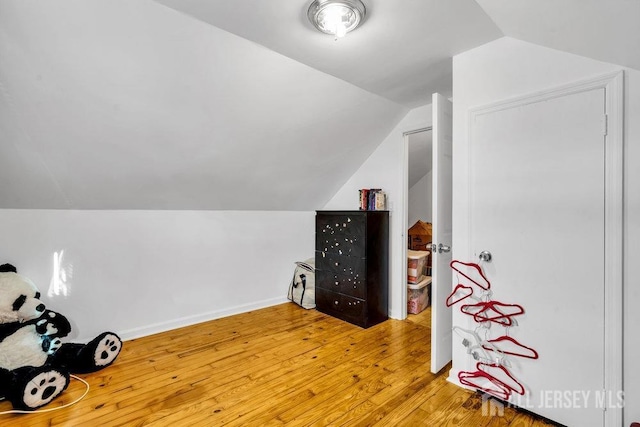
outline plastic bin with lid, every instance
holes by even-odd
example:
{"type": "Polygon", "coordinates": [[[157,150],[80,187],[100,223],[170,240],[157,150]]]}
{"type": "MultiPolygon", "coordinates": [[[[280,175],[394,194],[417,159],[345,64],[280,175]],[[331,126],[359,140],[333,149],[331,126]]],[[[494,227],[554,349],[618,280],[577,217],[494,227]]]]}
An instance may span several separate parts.
{"type": "Polygon", "coordinates": [[[407,284],[407,311],[411,314],[417,314],[421,312],[430,305],[430,298],[431,276],[424,276],[420,282],[416,284],[407,284]]]}
{"type": "Polygon", "coordinates": [[[407,253],[408,260],[407,263],[407,282],[410,284],[415,284],[421,281],[422,279],[429,254],[429,251],[420,251],[408,250],[407,253]]]}

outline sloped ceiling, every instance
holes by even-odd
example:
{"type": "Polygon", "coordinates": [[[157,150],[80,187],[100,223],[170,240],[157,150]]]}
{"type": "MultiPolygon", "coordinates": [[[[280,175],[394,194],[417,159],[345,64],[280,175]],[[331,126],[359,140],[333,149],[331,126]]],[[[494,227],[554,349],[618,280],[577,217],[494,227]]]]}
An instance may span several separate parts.
{"type": "Polygon", "coordinates": [[[0,208],[113,209],[215,209],[308,210],[321,207],[407,112],[405,107],[227,32],[191,18],[151,1],[109,0],[45,2],[34,0],[1,1],[0,7],[0,208]]]}
{"type": "Polygon", "coordinates": [[[155,0],[176,10],[260,44],[319,70],[408,107],[430,104],[432,93],[439,92],[447,97],[451,96],[452,56],[502,36],[501,32],[474,0],[363,0],[367,10],[364,25],[338,41],[315,30],[305,14],[312,0],[235,0],[231,1],[189,0],[155,0]]]}
{"type": "Polygon", "coordinates": [[[640,0],[526,0],[476,0],[494,21],[505,35],[544,46],[640,70],[640,0]]]}
{"type": "Polygon", "coordinates": [[[597,59],[640,69],[640,1],[631,0],[364,0],[369,12],[365,25],[337,42],[313,29],[304,15],[311,0],[75,0],[1,0],[0,5],[0,208],[310,210],[322,207],[412,107],[429,103],[432,91],[451,96],[451,56],[505,35],[597,59]]]}
{"type": "Polygon", "coordinates": [[[3,0],[0,9],[0,208],[114,209],[310,210],[322,207],[385,137],[412,106],[428,103],[432,92],[451,93],[451,56],[502,35],[473,0],[402,0],[403,8],[382,0],[366,0],[370,12],[365,26],[338,43],[314,30],[304,16],[309,0],[257,0],[160,2],[145,0],[67,0],[48,3],[36,0],[3,0]]]}

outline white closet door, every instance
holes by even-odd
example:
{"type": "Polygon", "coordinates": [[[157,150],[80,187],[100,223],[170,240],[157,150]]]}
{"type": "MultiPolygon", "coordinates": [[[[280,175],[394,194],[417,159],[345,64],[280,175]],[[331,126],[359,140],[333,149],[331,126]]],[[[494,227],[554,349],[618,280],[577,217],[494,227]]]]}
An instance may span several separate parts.
{"type": "MultiPolygon", "coordinates": [[[[470,241],[474,259],[483,250],[490,251],[494,259],[483,266],[491,280],[494,300],[522,305],[527,312],[518,318],[519,326],[510,329],[509,334],[525,345],[535,348],[541,356],[538,360],[511,358],[514,363],[510,371],[529,389],[526,397],[512,400],[525,408],[566,425],[586,427],[603,425],[604,413],[599,401],[604,385],[604,301],[605,145],[605,89],[599,88],[531,103],[514,105],[472,116],[470,148],[470,241]]],[[[489,335],[494,338],[505,332],[503,326],[493,325],[489,335]]]]}
{"type": "Polygon", "coordinates": [[[432,317],[431,340],[431,372],[436,373],[452,360],[452,312],[446,305],[446,299],[452,288],[451,282],[452,278],[451,271],[449,267],[452,257],[450,249],[452,238],[452,104],[447,98],[435,92],[432,97],[433,148],[432,165],[433,176],[432,191],[433,243],[437,247],[432,252],[432,317]]]}

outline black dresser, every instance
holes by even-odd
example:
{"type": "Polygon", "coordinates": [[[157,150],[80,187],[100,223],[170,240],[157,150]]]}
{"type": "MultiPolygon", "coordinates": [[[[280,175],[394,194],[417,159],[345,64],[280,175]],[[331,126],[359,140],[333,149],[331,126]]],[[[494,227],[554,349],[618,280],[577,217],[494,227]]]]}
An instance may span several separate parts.
{"type": "Polygon", "coordinates": [[[389,211],[316,211],[315,292],[316,306],[317,310],[365,328],[388,319],[389,233],[389,211]]]}

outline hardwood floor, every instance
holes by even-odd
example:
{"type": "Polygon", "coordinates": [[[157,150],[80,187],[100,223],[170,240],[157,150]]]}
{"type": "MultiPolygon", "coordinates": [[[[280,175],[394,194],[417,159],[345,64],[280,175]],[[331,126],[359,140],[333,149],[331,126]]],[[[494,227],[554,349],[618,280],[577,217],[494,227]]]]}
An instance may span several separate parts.
{"type": "MultiPolygon", "coordinates": [[[[437,375],[429,373],[430,345],[430,309],[405,321],[389,320],[365,330],[313,310],[305,310],[291,303],[276,306],[126,342],[116,363],[100,372],[84,376],[91,386],[89,393],[82,401],[70,407],[42,414],[0,415],[0,425],[23,426],[269,426],[417,426],[541,426],[550,424],[510,408],[505,408],[503,416],[484,416],[480,395],[459,388],[446,381],[446,369],[437,375]]],[[[84,392],[84,385],[73,380],[67,391],[45,408],[54,408],[74,400],[84,392]]],[[[8,402],[0,402],[0,412],[11,409],[8,402]]]]}

